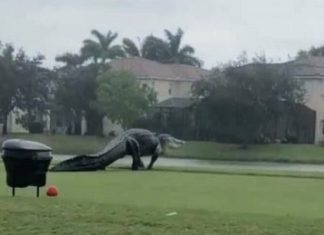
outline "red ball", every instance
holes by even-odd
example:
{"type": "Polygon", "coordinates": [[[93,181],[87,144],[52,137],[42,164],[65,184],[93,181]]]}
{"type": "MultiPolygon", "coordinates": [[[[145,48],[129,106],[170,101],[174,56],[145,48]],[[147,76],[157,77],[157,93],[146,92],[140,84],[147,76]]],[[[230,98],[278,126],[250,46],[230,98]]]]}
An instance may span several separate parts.
{"type": "Polygon", "coordinates": [[[52,185],[53,186],[49,186],[49,188],[47,190],[47,196],[52,197],[56,197],[58,195],[58,191],[56,186],[52,185]]]}

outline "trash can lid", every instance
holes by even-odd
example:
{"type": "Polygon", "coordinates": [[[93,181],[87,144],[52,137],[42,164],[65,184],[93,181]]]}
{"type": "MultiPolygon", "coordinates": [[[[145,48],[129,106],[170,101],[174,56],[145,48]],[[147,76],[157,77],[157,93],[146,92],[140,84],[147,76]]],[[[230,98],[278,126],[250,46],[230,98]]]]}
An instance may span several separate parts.
{"type": "Polygon", "coordinates": [[[31,141],[20,139],[9,139],[5,141],[4,141],[2,145],[2,149],[5,150],[16,150],[35,151],[53,151],[51,150],[53,149],[48,146],[39,142],[31,141]]]}

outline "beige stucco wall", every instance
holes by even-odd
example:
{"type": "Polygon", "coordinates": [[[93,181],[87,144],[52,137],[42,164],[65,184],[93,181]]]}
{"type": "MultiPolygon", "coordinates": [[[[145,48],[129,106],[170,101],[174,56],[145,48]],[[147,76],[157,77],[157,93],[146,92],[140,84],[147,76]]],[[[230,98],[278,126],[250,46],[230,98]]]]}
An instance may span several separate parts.
{"type": "MultiPolygon", "coordinates": [[[[9,113],[7,120],[7,129],[8,133],[28,133],[30,132],[26,129],[19,123],[17,121],[24,113],[23,111],[17,108],[14,109],[14,110],[9,113]]],[[[42,117],[42,121],[45,123],[44,130],[45,133],[50,131],[50,115],[48,114],[43,116],[42,117]]],[[[0,124],[1,132],[2,130],[2,124],[0,124]]]]}
{"type": "Polygon", "coordinates": [[[146,80],[140,80],[140,84],[143,85],[145,84],[150,87],[154,89],[157,93],[157,98],[158,102],[165,100],[171,97],[171,95],[169,92],[170,86],[171,88],[171,84],[169,81],[161,80],[150,80],[144,79],[146,80]]]}
{"type": "Polygon", "coordinates": [[[15,109],[15,110],[10,112],[7,119],[7,129],[8,133],[28,133],[28,130],[22,127],[22,125],[17,123],[17,119],[22,115],[23,115],[23,111],[19,110],[20,109],[15,109]]]}
{"type": "Polygon", "coordinates": [[[305,96],[305,104],[310,108],[316,111],[315,136],[315,143],[317,143],[324,140],[323,130],[324,112],[324,80],[320,79],[308,79],[310,80],[305,80],[306,95],[305,96]]]}
{"type": "Polygon", "coordinates": [[[146,80],[140,80],[140,84],[145,84],[150,87],[154,89],[157,93],[157,98],[159,103],[160,102],[169,98],[174,97],[189,97],[191,94],[191,88],[192,82],[190,81],[181,81],[161,80],[155,79],[150,80],[144,79],[146,80]]]}
{"type": "Polygon", "coordinates": [[[174,94],[173,93],[173,97],[190,97],[192,95],[191,90],[192,82],[184,81],[176,81],[171,83],[173,88],[172,90],[174,94]]]}

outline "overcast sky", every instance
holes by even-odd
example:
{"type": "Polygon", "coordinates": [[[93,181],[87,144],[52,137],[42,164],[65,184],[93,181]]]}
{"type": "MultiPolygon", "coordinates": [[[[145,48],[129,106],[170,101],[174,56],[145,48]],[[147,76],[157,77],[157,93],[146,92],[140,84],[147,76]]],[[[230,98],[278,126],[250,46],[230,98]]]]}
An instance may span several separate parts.
{"type": "Polygon", "coordinates": [[[31,55],[42,52],[46,57],[46,66],[55,66],[55,55],[65,52],[77,52],[81,46],[83,39],[91,37],[90,30],[97,29],[102,32],[110,30],[119,32],[119,37],[116,43],[120,43],[123,37],[128,37],[134,39],[139,38],[143,39],[147,34],[163,37],[163,29],[169,29],[174,32],[179,26],[185,31],[184,42],[192,45],[196,50],[196,55],[204,61],[204,67],[209,68],[220,63],[224,63],[236,58],[243,50],[250,56],[263,53],[275,61],[286,61],[289,55],[293,57],[300,48],[308,49],[312,45],[318,46],[324,44],[324,0],[179,0],[0,0],[0,41],[13,43],[17,47],[22,47],[31,55]]]}

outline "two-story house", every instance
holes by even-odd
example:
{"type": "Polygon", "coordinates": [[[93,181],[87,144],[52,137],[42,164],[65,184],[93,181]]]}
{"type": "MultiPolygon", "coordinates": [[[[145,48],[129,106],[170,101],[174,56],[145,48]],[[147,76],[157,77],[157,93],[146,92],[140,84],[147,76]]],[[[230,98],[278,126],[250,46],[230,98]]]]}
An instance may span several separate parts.
{"type": "Polygon", "coordinates": [[[315,116],[314,127],[315,131],[314,142],[319,143],[320,141],[324,141],[324,57],[311,56],[299,59],[285,63],[286,67],[287,66],[292,77],[300,79],[305,82],[304,83],[306,91],[305,98],[305,105],[314,111],[315,111],[315,116]]]}
{"type": "Polygon", "coordinates": [[[159,102],[170,98],[179,97],[191,97],[191,87],[194,82],[200,79],[208,77],[209,71],[204,69],[188,65],[178,64],[164,64],[146,59],[138,57],[134,57],[132,58],[125,58],[113,60],[110,64],[110,69],[114,71],[127,71],[135,75],[136,78],[143,84],[145,84],[153,88],[157,93],[157,97],[159,102]]]}
{"type": "MultiPolygon", "coordinates": [[[[204,69],[188,65],[178,64],[165,64],[150,60],[138,57],[134,57],[130,58],[123,58],[114,60],[110,62],[109,67],[112,71],[126,71],[132,73],[141,84],[145,84],[154,89],[157,93],[157,98],[158,102],[168,101],[168,103],[172,103],[172,101],[181,98],[187,98],[191,97],[191,87],[194,82],[206,78],[210,74],[209,70],[204,69]]],[[[109,117],[103,119],[103,133],[106,135],[113,131],[113,132],[117,133],[121,131],[120,126],[114,124],[109,121],[109,117]]]]}

